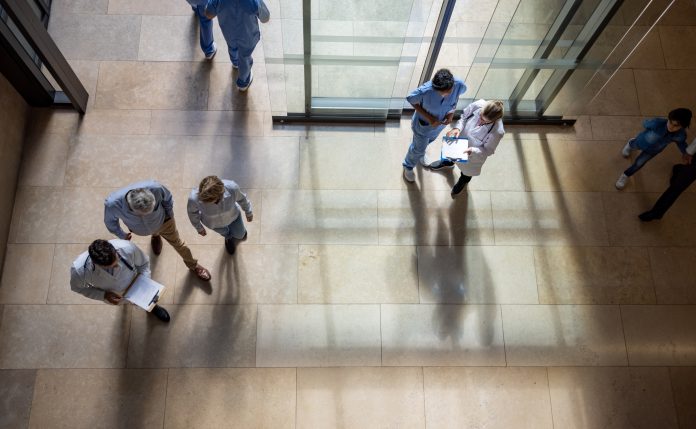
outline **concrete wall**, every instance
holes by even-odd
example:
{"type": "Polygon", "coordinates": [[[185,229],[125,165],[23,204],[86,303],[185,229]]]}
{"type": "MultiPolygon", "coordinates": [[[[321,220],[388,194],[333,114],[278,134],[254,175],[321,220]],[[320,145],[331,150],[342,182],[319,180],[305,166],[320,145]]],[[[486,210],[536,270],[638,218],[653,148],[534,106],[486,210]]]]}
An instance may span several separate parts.
{"type": "Polygon", "coordinates": [[[6,79],[0,73],[0,276],[3,267],[12,215],[23,144],[25,127],[29,114],[29,106],[6,79]]]}

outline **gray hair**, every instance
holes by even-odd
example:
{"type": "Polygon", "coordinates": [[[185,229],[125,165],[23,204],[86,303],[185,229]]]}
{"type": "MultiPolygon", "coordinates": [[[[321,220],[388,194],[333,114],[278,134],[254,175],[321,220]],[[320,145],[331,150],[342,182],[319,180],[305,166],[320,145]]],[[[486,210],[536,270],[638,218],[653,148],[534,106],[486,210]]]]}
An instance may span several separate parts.
{"type": "Polygon", "coordinates": [[[154,194],[149,189],[141,188],[137,188],[128,192],[126,196],[127,203],[133,211],[139,214],[150,214],[154,209],[156,200],[154,194]]]}

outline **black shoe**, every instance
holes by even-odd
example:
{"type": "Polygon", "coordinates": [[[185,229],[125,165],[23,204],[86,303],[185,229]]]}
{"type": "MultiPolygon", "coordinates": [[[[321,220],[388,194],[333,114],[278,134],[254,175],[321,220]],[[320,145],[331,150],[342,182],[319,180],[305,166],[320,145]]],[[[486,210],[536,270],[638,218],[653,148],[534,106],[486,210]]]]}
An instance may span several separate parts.
{"type": "Polygon", "coordinates": [[[469,183],[465,179],[463,175],[461,175],[458,181],[454,186],[451,191],[451,196],[453,197],[460,193],[467,185],[469,183]]]}
{"type": "Polygon", "coordinates": [[[162,239],[160,235],[154,236],[154,234],[151,238],[151,244],[153,251],[154,255],[160,255],[162,250],[162,239]]]}
{"type": "Polygon", "coordinates": [[[247,239],[247,235],[248,235],[246,231],[245,232],[245,233],[242,239],[240,240],[242,241],[246,241],[247,239]]]}
{"type": "Polygon", "coordinates": [[[151,313],[161,321],[167,323],[170,321],[170,316],[166,309],[158,305],[157,305],[152,309],[151,313]]]}
{"type": "Polygon", "coordinates": [[[449,169],[453,168],[454,164],[454,162],[448,159],[442,159],[432,163],[428,166],[431,170],[435,170],[435,171],[443,169],[449,169]]]}
{"type": "Polygon", "coordinates": [[[225,241],[225,248],[228,254],[233,255],[235,252],[236,248],[237,240],[233,238],[226,238],[225,241]]]}
{"type": "Polygon", "coordinates": [[[638,216],[640,220],[644,222],[648,222],[653,220],[657,220],[662,219],[649,211],[643,213],[638,216]]]}

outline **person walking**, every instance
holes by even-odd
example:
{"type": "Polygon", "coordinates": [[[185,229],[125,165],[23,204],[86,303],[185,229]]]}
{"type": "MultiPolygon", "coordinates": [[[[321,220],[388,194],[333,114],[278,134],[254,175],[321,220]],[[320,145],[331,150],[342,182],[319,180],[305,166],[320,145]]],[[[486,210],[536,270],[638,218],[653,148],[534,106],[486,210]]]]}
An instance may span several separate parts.
{"type": "Polygon", "coordinates": [[[208,0],[205,7],[205,14],[210,20],[217,16],[220,27],[228,46],[228,50],[233,68],[239,71],[236,81],[236,85],[240,91],[247,91],[253,80],[252,67],[253,63],[252,54],[260,38],[258,16],[260,8],[260,0],[208,0]]]}
{"type": "Polygon", "coordinates": [[[104,223],[109,231],[121,239],[130,240],[133,234],[144,236],[151,235],[151,244],[155,255],[160,255],[162,248],[162,237],[169,242],[179,254],[188,268],[201,280],[208,281],[211,277],[210,272],[199,264],[181,238],[175,224],[173,209],[173,200],[171,192],[161,184],[153,180],[148,180],[129,185],[114,192],[107,197],[105,201],[104,223]],[[119,220],[122,220],[130,232],[126,233],[120,226],[119,220]]]}
{"type": "Polygon", "coordinates": [[[405,180],[412,183],[415,179],[414,167],[420,162],[424,166],[430,165],[430,161],[426,158],[425,153],[428,145],[437,138],[440,133],[452,120],[459,97],[466,91],[467,87],[463,81],[454,77],[448,69],[440,69],[435,74],[432,80],[425,83],[410,93],[406,99],[415,109],[411,123],[413,134],[412,141],[402,164],[403,168],[403,176],[405,180]]]}
{"type": "Polygon", "coordinates": [[[651,209],[639,215],[640,220],[646,222],[661,219],[664,215],[678,198],[696,179],[696,162],[693,161],[693,157],[696,153],[696,137],[687,148],[684,157],[684,164],[677,164],[673,166],[669,186],[658,199],[651,209]]]}
{"type": "MultiPolygon", "coordinates": [[[[132,242],[118,239],[107,240],[97,239],[91,243],[87,251],[79,255],[73,262],[70,268],[70,282],[71,290],[90,299],[102,301],[114,305],[119,305],[127,302],[123,297],[127,289],[138,274],[151,278],[149,258],[136,246],[132,242]]],[[[170,316],[166,309],[156,304],[151,313],[163,322],[169,322],[170,316]]]]}
{"type": "MultiPolygon", "coordinates": [[[[467,138],[469,147],[466,152],[469,154],[467,162],[456,162],[460,172],[460,178],[450,191],[453,198],[465,188],[474,176],[480,175],[483,165],[489,156],[493,155],[505,132],[502,119],[504,112],[503,102],[499,100],[488,101],[481,99],[470,104],[464,109],[459,120],[446,135],[450,137],[455,138],[462,134],[467,138]]],[[[433,162],[429,167],[434,170],[453,167],[454,162],[447,159],[433,162]]]]}
{"type": "Polygon", "coordinates": [[[240,209],[244,210],[247,221],[251,223],[253,219],[252,204],[234,181],[230,180],[222,180],[215,176],[208,176],[201,181],[199,187],[191,191],[188,201],[187,208],[189,219],[191,223],[201,236],[205,236],[207,227],[217,232],[225,238],[225,248],[230,255],[234,254],[238,241],[246,240],[247,232],[242,219],[240,209]]]}
{"type": "Polygon", "coordinates": [[[206,60],[212,60],[215,56],[217,52],[217,46],[214,40],[213,31],[213,21],[207,17],[205,13],[205,7],[208,0],[186,0],[189,4],[199,20],[199,40],[201,49],[205,56],[206,60]]]}
{"type": "Polygon", "coordinates": [[[622,150],[622,156],[627,159],[633,150],[641,150],[641,152],[636,158],[632,165],[622,173],[615,183],[615,187],[619,190],[624,190],[628,179],[644,166],[648,161],[661,152],[672,142],[676,143],[680,151],[685,155],[686,145],[686,133],[685,129],[689,127],[692,116],[691,110],[684,108],[679,108],[670,111],[667,118],[655,118],[643,121],[644,130],[635,137],[629,140],[622,150]]]}

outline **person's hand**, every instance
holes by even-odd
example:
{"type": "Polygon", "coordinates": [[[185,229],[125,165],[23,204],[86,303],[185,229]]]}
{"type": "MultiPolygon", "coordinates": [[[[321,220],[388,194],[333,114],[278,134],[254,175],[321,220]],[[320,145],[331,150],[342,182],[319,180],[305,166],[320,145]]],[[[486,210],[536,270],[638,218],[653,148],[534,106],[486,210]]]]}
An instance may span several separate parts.
{"type": "Polygon", "coordinates": [[[460,132],[461,131],[457,128],[452,128],[451,130],[447,132],[446,136],[455,138],[459,136],[460,132]]]}
{"type": "Polygon", "coordinates": [[[682,158],[682,159],[685,165],[686,163],[687,165],[692,163],[693,156],[688,154],[684,154],[682,158]]]}
{"type": "Polygon", "coordinates": [[[469,154],[470,156],[473,152],[473,148],[472,147],[468,147],[465,151],[465,153],[469,154]]]}
{"type": "Polygon", "coordinates": [[[126,240],[130,241],[132,237],[132,233],[129,232],[129,234],[128,232],[124,238],[126,240]]]}
{"type": "Polygon", "coordinates": [[[248,222],[252,222],[253,218],[253,213],[249,212],[251,213],[246,213],[246,218],[248,222]]]}
{"type": "Polygon", "coordinates": [[[207,234],[206,230],[204,229],[197,231],[199,235],[204,236],[208,235],[207,234]]]}
{"type": "Polygon", "coordinates": [[[118,305],[119,303],[123,298],[117,294],[110,291],[106,291],[105,294],[105,300],[111,304],[114,305],[118,305]]]}

